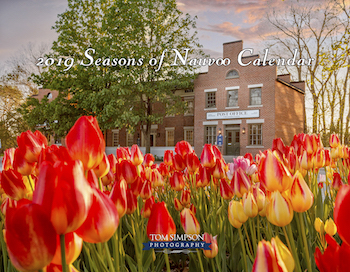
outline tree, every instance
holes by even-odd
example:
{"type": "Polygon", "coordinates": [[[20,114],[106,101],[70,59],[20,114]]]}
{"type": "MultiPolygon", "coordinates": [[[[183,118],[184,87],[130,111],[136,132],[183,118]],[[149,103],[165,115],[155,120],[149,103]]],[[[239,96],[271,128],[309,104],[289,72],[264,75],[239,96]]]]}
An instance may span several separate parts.
{"type": "MultiPolygon", "coordinates": [[[[274,10],[267,18],[272,27],[277,30],[277,34],[270,37],[269,46],[280,52],[288,52],[293,55],[294,49],[298,49],[298,58],[314,58],[311,66],[297,66],[283,67],[293,75],[296,80],[306,80],[307,90],[311,94],[312,104],[312,124],[311,131],[314,133],[322,132],[327,133],[332,129],[332,122],[326,122],[326,115],[322,116],[324,111],[327,111],[328,107],[333,107],[332,112],[336,111],[336,105],[340,106],[339,110],[341,117],[341,121],[344,114],[345,100],[346,92],[341,92],[341,95],[333,101],[329,92],[336,92],[335,82],[340,83],[340,77],[345,78],[339,71],[344,68],[344,63],[341,58],[345,59],[349,55],[344,47],[333,45],[342,44],[348,39],[349,35],[350,18],[347,12],[348,8],[345,1],[330,1],[326,0],[321,2],[318,6],[311,6],[300,1],[295,5],[291,5],[287,12],[282,16],[274,10]],[[327,95],[330,100],[327,104],[325,99],[327,95]]],[[[341,132],[343,125],[343,120],[338,127],[341,132]]],[[[344,91],[348,89],[341,88],[344,91]]]]}
{"type": "Polygon", "coordinates": [[[53,127],[59,126],[62,132],[67,131],[80,115],[92,115],[96,116],[102,129],[108,129],[116,127],[126,127],[132,131],[137,125],[141,125],[146,141],[146,152],[150,151],[150,132],[151,124],[161,123],[163,117],[153,111],[153,105],[158,102],[163,103],[168,112],[180,112],[183,108],[183,104],[180,98],[174,94],[174,90],[182,88],[190,88],[194,77],[194,67],[189,65],[172,65],[174,60],[175,48],[185,56],[184,48],[190,49],[189,54],[193,53],[195,49],[200,47],[194,30],[196,21],[187,14],[185,15],[177,8],[175,0],[128,0],[108,1],[68,0],[68,10],[61,14],[54,27],[59,35],[52,47],[53,54],[48,55],[56,60],[60,57],[74,57],[75,63],[71,69],[64,71],[66,67],[53,65],[39,77],[35,81],[47,88],[58,90],[60,94],[51,122],[53,127]],[[162,53],[164,58],[162,67],[149,65],[150,59],[155,58],[159,64],[162,53]],[[90,48],[87,53],[94,62],[89,66],[90,60],[85,52],[90,48]],[[62,110],[70,114],[62,114],[62,110]],[[59,123],[53,124],[54,119],[59,123]],[[113,66],[113,60],[117,65],[113,66]]]}

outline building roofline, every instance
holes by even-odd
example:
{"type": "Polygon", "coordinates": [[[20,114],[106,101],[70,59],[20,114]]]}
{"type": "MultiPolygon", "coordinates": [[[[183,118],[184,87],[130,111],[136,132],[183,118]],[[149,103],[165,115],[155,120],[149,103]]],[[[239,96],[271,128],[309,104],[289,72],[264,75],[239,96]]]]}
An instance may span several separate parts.
{"type": "Polygon", "coordinates": [[[254,54],[256,55],[245,56],[240,57],[243,59],[244,58],[259,57],[259,54],[254,54]]]}
{"type": "Polygon", "coordinates": [[[276,82],[277,81],[295,90],[300,93],[304,94],[305,96],[305,91],[285,81],[278,78],[276,78],[276,82]]]}
{"type": "Polygon", "coordinates": [[[243,40],[239,40],[235,41],[223,43],[223,45],[228,44],[240,42],[243,42],[243,40]]]}

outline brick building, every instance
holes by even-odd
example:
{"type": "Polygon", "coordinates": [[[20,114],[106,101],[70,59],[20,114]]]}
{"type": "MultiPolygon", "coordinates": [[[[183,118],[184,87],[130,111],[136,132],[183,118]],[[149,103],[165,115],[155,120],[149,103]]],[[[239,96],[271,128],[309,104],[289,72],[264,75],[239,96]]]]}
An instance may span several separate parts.
{"type": "MultiPolygon", "coordinates": [[[[255,154],[262,150],[272,147],[272,140],[277,137],[281,137],[286,144],[290,143],[294,135],[304,131],[304,94],[305,82],[290,82],[290,75],[277,75],[277,66],[257,66],[251,65],[243,66],[238,63],[238,55],[243,49],[243,41],[238,41],[223,44],[223,58],[229,58],[232,62],[227,66],[222,66],[213,65],[208,68],[208,72],[199,74],[195,81],[193,90],[180,90],[175,92],[187,103],[188,109],[184,115],[166,116],[164,105],[159,103],[155,105],[154,110],[164,114],[163,123],[151,125],[151,153],[162,157],[165,149],[172,149],[178,141],[187,140],[195,149],[196,153],[200,156],[204,144],[209,143],[219,145],[224,155],[243,155],[248,152],[255,154]],[[218,143],[219,133],[221,138],[218,143]]],[[[141,126],[137,126],[132,134],[124,128],[103,131],[107,147],[107,153],[114,153],[116,147],[137,145],[144,147],[144,137],[141,131],[141,126]]],[[[55,98],[59,92],[41,88],[37,96],[39,100],[46,95],[50,100],[55,98]]],[[[247,63],[260,57],[257,55],[242,57],[242,62],[247,63]]]]}
{"type": "MultiPolygon", "coordinates": [[[[286,144],[290,143],[294,135],[304,131],[304,82],[290,82],[290,75],[277,76],[277,66],[257,66],[251,65],[243,66],[238,63],[238,55],[243,49],[243,41],[237,41],[223,44],[223,58],[229,58],[232,62],[227,66],[210,66],[208,72],[200,74],[194,82],[195,104],[194,118],[195,152],[200,154],[205,143],[218,144],[218,135],[222,134],[222,152],[226,155],[243,155],[248,152],[255,154],[260,150],[271,148],[273,139],[280,136],[286,144]]],[[[258,55],[241,57],[242,63],[246,64],[257,59],[258,55]]]]}

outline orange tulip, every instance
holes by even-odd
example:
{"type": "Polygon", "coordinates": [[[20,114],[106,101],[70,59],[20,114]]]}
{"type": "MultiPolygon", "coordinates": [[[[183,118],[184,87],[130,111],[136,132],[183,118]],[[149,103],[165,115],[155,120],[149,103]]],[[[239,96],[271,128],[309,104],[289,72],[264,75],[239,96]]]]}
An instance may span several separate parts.
{"type": "Polygon", "coordinates": [[[181,211],[180,216],[180,218],[181,224],[184,230],[185,234],[190,235],[199,234],[200,232],[200,226],[198,221],[195,216],[190,209],[186,208],[185,208],[181,211]]]}
{"type": "Polygon", "coordinates": [[[147,234],[149,238],[151,241],[155,241],[155,235],[160,235],[165,238],[165,242],[170,240],[170,235],[174,235],[176,232],[176,227],[174,222],[164,202],[157,203],[153,204],[151,214],[148,221],[147,228],[147,234]]]}
{"type": "Polygon", "coordinates": [[[13,168],[13,164],[14,158],[15,148],[10,148],[5,150],[3,159],[2,160],[2,170],[14,169],[13,168]]]}
{"type": "Polygon", "coordinates": [[[252,272],[261,272],[265,271],[272,272],[287,271],[285,270],[279,270],[274,250],[269,242],[263,240],[258,243],[258,245],[257,252],[255,261],[254,262],[252,272]]]}
{"type": "Polygon", "coordinates": [[[155,202],[154,200],[154,196],[153,196],[149,198],[144,202],[144,206],[141,210],[141,213],[142,217],[147,218],[149,218],[150,217],[152,208],[155,202]]]}
{"type": "Polygon", "coordinates": [[[188,153],[185,157],[185,161],[187,166],[188,172],[192,174],[196,172],[199,168],[200,163],[198,158],[194,151],[193,153],[188,153]]]}
{"type": "Polygon", "coordinates": [[[35,167],[36,162],[32,163],[28,162],[24,157],[24,155],[20,149],[18,148],[16,148],[14,155],[13,165],[13,169],[14,169],[22,175],[24,176],[28,176],[31,175],[35,167]]]}
{"type": "Polygon", "coordinates": [[[153,164],[155,160],[154,156],[151,154],[149,153],[145,155],[144,158],[144,163],[143,161],[144,166],[149,167],[151,167],[153,164]]]}
{"type": "Polygon", "coordinates": [[[47,146],[47,139],[38,131],[37,130],[36,135],[32,132],[28,130],[28,131],[21,133],[21,135],[17,137],[18,148],[20,149],[22,154],[24,158],[28,163],[32,163],[37,162],[40,154],[41,150],[47,146]]]}
{"type": "Polygon", "coordinates": [[[175,198],[174,199],[174,206],[177,211],[180,211],[184,208],[179,199],[175,198]]]}
{"type": "Polygon", "coordinates": [[[200,165],[199,170],[199,175],[196,179],[196,187],[200,188],[209,185],[211,177],[210,169],[207,168],[200,165]]]}
{"type": "Polygon", "coordinates": [[[181,156],[184,160],[186,155],[193,152],[192,146],[186,141],[179,141],[175,146],[175,152],[181,156]]]}
{"type": "Polygon", "coordinates": [[[213,172],[213,174],[214,178],[221,179],[225,178],[226,174],[225,169],[225,164],[220,160],[216,160],[215,166],[213,172]]]}
{"type": "Polygon", "coordinates": [[[18,208],[8,209],[6,219],[5,231],[4,232],[8,253],[12,263],[17,270],[24,271],[35,271],[41,269],[49,264],[53,259],[56,249],[56,233],[52,224],[41,207],[37,204],[28,204],[18,208]]]}
{"type": "Polygon", "coordinates": [[[128,184],[134,183],[138,176],[136,166],[132,164],[133,163],[129,160],[122,160],[120,166],[121,174],[122,176],[128,184]]]}
{"type": "Polygon", "coordinates": [[[173,158],[174,155],[172,150],[166,150],[164,153],[164,163],[168,166],[173,166],[174,163],[173,158]]]}
{"type": "Polygon", "coordinates": [[[108,174],[108,173],[110,169],[110,164],[106,154],[104,152],[103,158],[99,165],[96,166],[93,170],[98,178],[103,177],[108,174]]]}
{"type": "Polygon", "coordinates": [[[299,171],[297,171],[294,176],[293,179],[293,183],[290,192],[290,198],[293,210],[297,212],[304,212],[311,208],[312,205],[314,200],[314,197],[311,191],[299,171]]]}
{"type": "Polygon", "coordinates": [[[185,207],[189,206],[191,199],[191,192],[188,190],[183,190],[181,194],[181,196],[180,200],[181,204],[185,207]]]}
{"type": "Polygon", "coordinates": [[[134,213],[137,207],[137,196],[134,195],[132,190],[128,188],[126,191],[126,197],[127,201],[126,210],[126,214],[130,214],[134,213]]]}
{"type": "Polygon", "coordinates": [[[216,158],[212,149],[212,145],[210,144],[205,144],[203,150],[202,149],[201,160],[201,164],[205,167],[212,168],[215,166],[216,158]]]}
{"type": "Polygon", "coordinates": [[[151,169],[150,178],[150,180],[153,186],[156,187],[162,187],[164,185],[164,181],[163,177],[158,170],[159,169],[151,169]]]}
{"type": "Polygon", "coordinates": [[[259,173],[259,179],[263,185],[270,191],[272,192],[277,190],[281,192],[288,190],[292,184],[292,178],[289,171],[277,157],[269,149],[266,153],[266,157],[262,157],[260,160],[259,173]]]}
{"type": "Polygon", "coordinates": [[[115,204],[119,216],[119,220],[123,216],[125,215],[127,208],[127,199],[126,194],[127,184],[125,180],[123,178],[122,180],[116,181],[109,196],[114,204],[115,204]]]}
{"type": "Polygon", "coordinates": [[[336,148],[340,145],[340,141],[338,135],[334,133],[332,135],[331,133],[329,144],[330,142],[330,147],[335,148],[336,148]]]}
{"type": "Polygon", "coordinates": [[[223,199],[224,198],[226,200],[231,200],[234,194],[232,189],[229,185],[225,179],[221,179],[220,184],[220,193],[223,199]]]}
{"type": "MultiPolygon", "coordinates": [[[[10,169],[2,171],[1,176],[1,182],[0,184],[5,193],[10,197],[16,200],[18,200],[24,198],[30,191],[30,186],[27,177],[22,177],[22,175],[16,171],[12,169],[10,169]]],[[[33,183],[32,186],[34,186],[33,183]]]]}
{"type": "Polygon", "coordinates": [[[50,219],[58,235],[59,234],[64,234],[75,231],[83,224],[87,217],[92,201],[92,190],[84,174],[84,170],[81,161],[74,161],[68,164],[60,161],[53,166],[48,162],[43,162],[41,166],[37,184],[33,196],[33,203],[36,203],[42,206],[47,215],[50,219]]]}
{"type": "Polygon", "coordinates": [[[145,200],[149,199],[152,195],[152,189],[151,182],[147,180],[146,179],[142,186],[141,192],[140,193],[140,197],[145,200]]]}
{"type": "Polygon", "coordinates": [[[179,171],[183,171],[186,167],[186,165],[184,159],[180,156],[182,155],[176,154],[175,154],[173,159],[174,163],[174,166],[175,170],[179,171]]]}
{"type": "Polygon", "coordinates": [[[131,149],[131,158],[130,158],[132,163],[136,166],[141,165],[143,163],[144,159],[143,155],[141,151],[138,146],[139,145],[134,144],[131,149]]]}
{"type": "Polygon", "coordinates": [[[248,177],[244,171],[240,167],[235,171],[234,171],[232,180],[231,181],[231,186],[235,195],[239,196],[237,197],[242,197],[244,193],[248,192],[251,186],[250,181],[248,177]]]}
{"type": "Polygon", "coordinates": [[[218,253],[218,249],[217,236],[215,236],[213,237],[212,235],[205,232],[203,236],[204,240],[204,242],[209,243],[210,243],[210,250],[203,250],[204,255],[208,258],[214,258],[218,253]]]}
{"type": "Polygon", "coordinates": [[[105,148],[105,142],[101,131],[98,125],[96,118],[91,116],[81,116],[76,122],[67,135],[65,140],[67,148],[71,157],[75,160],[81,160],[83,164],[85,170],[93,169],[100,164],[103,159],[105,148]]]}
{"type": "Polygon", "coordinates": [[[183,173],[178,171],[175,171],[173,175],[170,178],[170,184],[173,190],[174,189],[176,191],[181,191],[184,187],[185,183],[184,185],[183,177],[183,173]]]}
{"type": "Polygon", "coordinates": [[[118,162],[118,161],[114,155],[115,154],[109,154],[107,157],[110,164],[110,169],[113,173],[114,174],[115,174],[117,170],[116,169],[116,165],[118,162]]]}

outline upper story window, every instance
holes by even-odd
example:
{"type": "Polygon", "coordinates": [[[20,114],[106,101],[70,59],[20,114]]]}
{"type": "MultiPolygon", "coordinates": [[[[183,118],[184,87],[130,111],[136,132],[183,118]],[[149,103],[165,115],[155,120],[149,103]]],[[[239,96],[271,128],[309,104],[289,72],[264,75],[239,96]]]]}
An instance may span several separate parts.
{"type": "Polygon", "coordinates": [[[226,79],[239,78],[239,75],[237,70],[233,69],[229,71],[228,71],[226,75],[226,79]]]}
{"type": "Polygon", "coordinates": [[[260,105],[262,104],[261,97],[261,87],[257,87],[255,88],[250,88],[250,105],[260,105]]]}
{"type": "Polygon", "coordinates": [[[186,116],[195,114],[194,113],[194,98],[188,98],[190,99],[185,99],[186,107],[185,113],[184,115],[186,116]]]}
{"type": "Polygon", "coordinates": [[[48,99],[52,99],[52,93],[48,93],[47,96],[48,99]]]}
{"type": "Polygon", "coordinates": [[[216,108],[216,92],[207,92],[205,93],[206,95],[206,108],[216,108]]]}
{"type": "Polygon", "coordinates": [[[227,100],[227,107],[237,107],[238,105],[238,90],[228,90],[227,95],[228,95],[227,100]]]}

